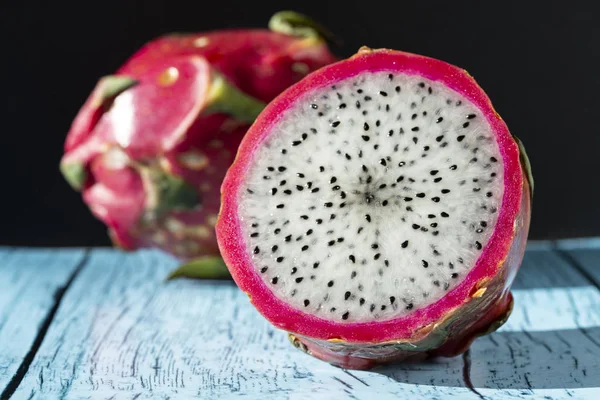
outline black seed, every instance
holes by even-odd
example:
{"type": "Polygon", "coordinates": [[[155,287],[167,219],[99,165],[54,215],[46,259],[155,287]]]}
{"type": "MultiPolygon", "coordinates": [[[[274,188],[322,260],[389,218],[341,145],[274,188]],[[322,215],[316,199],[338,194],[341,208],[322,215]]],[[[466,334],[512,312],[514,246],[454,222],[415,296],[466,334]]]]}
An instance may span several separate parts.
{"type": "Polygon", "coordinates": [[[280,228],[276,228],[274,231],[275,234],[278,234],[282,231],[281,230],[280,228]]]}
{"type": "Polygon", "coordinates": [[[345,293],[345,300],[348,300],[350,298],[351,294],[351,292],[347,291],[345,293]]]}
{"type": "Polygon", "coordinates": [[[379,94],[384,97],[387,97],[388,94],[384,91],[380,91],[379,94]]]}
{"type": "Polygon", "coordinates": [[[273,284],[277,284],[278,280],[278,277],[275,277],[271,279],[271,283],[273,284]]]}
{"type": "Polygon", "coordinates": [[[313,109],[317,109],[318,107],[318,105],[316,104],[311,104],[311,108],[313,109]]]}
{"type": "Polygon", "coordinates": [[[376,306],[374,305],[376,304],[371,304],[370,309],[371,313],[372,312],[374,311],[376,306]]]}
{"type": "MultiPolygon", "coordinates": [[[[418,140],[418,139],[417,137],[413,137],[412,140],[414,143],[415,144],[417,144],[418,140]]],[[[405,148],[405,150],[407,149],[409,148],[405,148]]]]}
{"type": "Polygon", "coordinates": [[[455,279],[458,278],[459,274],[457,273],[452,273],[451,276],[451,278],[455,279]]]}
{"type": "Polygon", "coordinates": [[[351,160],[351,156],[347,153],[346,152],[345,157],[347,160],[351,160]]]}
{"type": "Polygon", "coordinates": [[[320,224],[324,221],[322,219],[318,219],[316,220],[317,224],[320,224]]]}
{"type": "Polygon", "coordinates": [[[440,286],[440,284],[439,280],[435,280],[434,282],[433,280],[433,284],[438,287],[440,286]]]}
{"type": "Polygon", "coordinates": [[[464,128],[466,128],[470,125],[469,122],[465,122],[462,126],[464,128]]]}
{"type": "Polygon", "coordinates": [[[320,263],[319,262],[315,262],[313,265],[313,269],[319,268],[318,267],[320,263]]]}
{"type": "Polygon", "coordinates": [[[482,188],[473,188],[473,192],[479,192],[481,189],[482,188]]]}
{"type": "Polygon", "coordinates": [[[495,163],[496,161],[497,163],[497,159],[494,157],[490,157],[490,161],[495,163]]]}
{"type": "Polygon", "coordinates": [[[253,252],[254,254],[258,254],[260,251],[259,247],[258,246],[254,248],[253,252]]]}
{"type": "Polygon", "coordinates": [[[416,113],[411,115],[411,120],[412,120],[416,119],[418,115],[416,113]]]}
{"type": "Polygon", "coordinates": [[[409,202],[413,200],[411,197],[404,197],[403,200],[407,202],[409,202]]]}
{"type": "Polygon", "coordinates": [[[440,201],[440,198],[436,196],[437,197],[432,197],[432,198],[431,200],[437,203],[438,202],[440,201]]]}
{"type": "Polygon", "coordinates": [[[265,267],[261,268],[260,272],[263,273],[265,273],[268,269],[268,267],[267,266],[263,266],[265,267]]]}
{"type": "Polygon", "coordinates": [[[476,114],[469,114],[468,116],[467,114],[467,119],[474,119],[476,116],[476,114]]]}
{"type": "Polygon", "coordinates": [[[415,195],[419,198],[423,198],[425,197],[425,193],[418,193],[415,195]]]}
{"type": "Polygon", "coordinates": [[[450,190],[448,189],[442,189],[441,192],[442,194],[446,194],[450,192],[450,190]]]}
{"type": "Polygon", "coordinates": [[[457,137],[457,141],[459,142],[463,142],[462,141],[465,137],[465,135],[461,135],[457,137]]]}
{"type": "Polygon", "coordinates": [[[416,224],[412,224],[412,228],[416,230],[420,228],[420,225],[416,224]]]}
{"type": "Polygon", "coordinates": [[[414,304],[413,303],[409,303],[405,308],[408,310],[411,310],[414,306],[414,304]]]}
{"type": "Polygon", "coordinates": [[[295,274],[297,271],[297,267],[293,267],[291,273],[291,275],[295,274]]]}
{"type": "Polygon", "coordinates": [[[492,197],[493,193],[492,195],[492,192],[487,192],[486,195],[488,197],[492,197]]]}
{"type": "Polygon", "coordinates": [[[404,176],[400,176],[396,179],[396,183],[397,181],[398,183],[402,181],[403,179],[404,181],[404,176]]]}
{"type": "Polygon", "coordinates": [[[388,202],[388,200],[385,200],[382,202],[382,206],[387,206],[388,202]]]}
{"type": "Polygon", "coordinates": [[[347,320],[349,316],[349,312],[348,311],[346,312],[342,315],[342,319],[345,320],[347,320]]]}
{"type": "Polygon", "coordinates": [[[277,188],[272,188],[271,191],[272,195],[275,195],[277,192],[277,188]]]}
{"type": "Polygon", "coordinates": [[[430,146],[424,146],[423,150],[426,151],[428,151],[430,148],[430,146]]]}
{"type": "Polygon", "coordinates": [[[436,123],[441,123],[443,121],[443,117],[439,117],[436,121],[436,123]]]}
{"type": "Polygon", "coordinates": [[[369,96],[365,96],[364,99],[365,101],[369,101],[373,99],[369,96]]]}
{"type": "Polygon", "coordinates": [[[304,245],[301,249],[303,251],[304,251],[308,250],[309,246],[308,245],[304,245]]]}
{"type": "Polygon", "coordinates": [[[441,213],[440,215],[445,218],[449,217],[449,214],[445,212],[441,212],[441,213]]]}
{"type": "Polygon", "coordinates": [[[457,165],[453,165],[448,168],[451,170],[456,170],[457,169],[457,165]]]}
{"type": "Polygon", "coordinates": [[[481,250],[482,248],[482,244],[480,242],[476,241],[475,244],[475,246],[477,250],[481,250]]]}
{"type": "Polygon", "coordinates": [[[275,207],[279,209],[280,209],[284,208],[284,204],[280,204],[275,207]]]}
{"type": "Polygon", "coordinates": [[[310,303],[311,302],[307,299],[305,299],[304,302],[304,306],[307,307],[310,303]]]}
{"type": "Polygon", "coordinates": [[[284,257],[282,256],[278,257],[277,257],[276,261],[279,263],[281,263],[284,259],[284,257]]]}
{"type": "Polygon", "coordinates": [[[416,127],[411,128],[411,131],[415,132],[419,131],[419,127],[415,126],[416,127]]]}
{"type": "Polygon", "coordinates": [[[310,191],[313,193],[315,193],[319,191],[321,189],[317,188],[315,188],[310,191]]]}
{"type": "Polygon", "coordinates": [[[323,204],[325,205],[324,206],[329,208],[333,206],[333,203],[331,202],[327,202],[323,204]]]}
{"type": "Polygon", "coordinates": [[[341,237],[337,239],[337,242],[341,242],[340,243],[344,241],[344,239],[345,238],[341,237]]]}
{"type": "Polygon", "coordinates": [[[288,242],[290,242],[292,237],[292,235],[289,235],[285,237],[285,241],[288,242]]]}
{"type": "Polygon", "coordinates": [[[331,126],[334,128],[338,127],[340,125],[340,121],[335,121],[331,123],[331,126]]]}
{"type": "Polygon", "coordinates": [[[292,146],[296,146],[302,143],[301,141],[293,141],[292,144],[292,146]]]}
{"type": "Polygon", "coordinates": [[[380,159],[379,163],[383,166],[387,166],[387,163],[385,159],[383,158],[381,159],[380,159]]]}
{"type": "Polygon", "coordinates": [[[432,223],[431,222],[430,227],[435,228],[438,226],[438,223],[432,223]]]}
{"type": "Polygon", "coordinates": [[[286,184],[287,183],[286,180],[282,180],[279,185],[282,186],[286,184]]]}
{"type": "Polygon", "coordinates": [[[292,193],[292,191],[288,189],[287,189],[283,191],[286,195],[291,195],[292,193]]]}
{"type": "Polygon", "coordinates": [[[383,312],[386,308],[386,305],[381,305],[381,309],[383,312]]]}
{"type": "Polygon", "coordinates": [[[434,179],[434,182],[437,183],[441,181],[442,179],[442,177],[438,177],[434,179]]]}
{"type": "Polygon", "coordinates": [[[374,260],[378,260],[380,257],[381,255],[382,254],[379,253],[375,254],[374,259],[374,260]]]}
{"type": "Polygon", "coordinates": [[[329,281],[327,285],[328,287],[332,287],[334,285],[334,281],[332,280],[330,281],[329,281]]]}
{"type": "Polygon", "coordinates": [[[470,163],[474,163],[478,161],[479,160],[475,157],[473,157],[470,161],[470,163]]]}
{"type": "Polygon", "coordinates": [[[296,284],[297,283],[301,283],[302,282],[304,278],[303,277],[299,277],[295,279],[296,284]]]}
{"type": "Polygon", "coordinates": [[[250,237],[258,237],[259,235],[259,233],[257,232],[255,232],[251,234],[250,237]]]}
{"type": "Polygon", "coordinates": [[[366,222],[371,222],[371,216],[368,214],[366,214],[365,219],[368,221],[366,222]]]}
{"type": "Polygon", "coordinates": [[[434,176],[440,171],[438,170],[431,170],[430,173],[430,175],[434,176]]]}
{"type": "Polygon", "coordinates": [[[378,247],[378,245],[379,244],[375,243],[371,245],[372,250],[373,249],[377,249],[378,247]]]}

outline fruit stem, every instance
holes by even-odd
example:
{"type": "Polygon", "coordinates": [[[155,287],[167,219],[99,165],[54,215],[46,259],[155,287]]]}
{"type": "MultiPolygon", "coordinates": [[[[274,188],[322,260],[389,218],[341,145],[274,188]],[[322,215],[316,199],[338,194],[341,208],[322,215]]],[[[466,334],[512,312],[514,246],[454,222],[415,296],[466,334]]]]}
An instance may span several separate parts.
{"type": "Polygon", "coordinates": [[[168,274],[166,281],[183,277],[185,278],[202,279],[226,279],[230,278],[230,274],[222,258],[218,256],[206,256],[195,259],[183,264],[168,274]]]}
{"type": "Polygon", "coordinates": [[[209,105],[208,110],[214,112],[223,112],[232,115],[238,119],[250,123],[252,123],[264,108],[266,104],[259,100],[244,93],[229,82],[222,75],[215,73],[210,87],[207,101],[209,105]]]}
{"type": "Polygon", "coordinates": [[[269,22],[269,27],[272,31],[284,34],[305,38],[325,39],[327,41],[339,45],[340,41],[329,30],[306,15],[292,11],[280,11],[272,16],[269,22]]]}

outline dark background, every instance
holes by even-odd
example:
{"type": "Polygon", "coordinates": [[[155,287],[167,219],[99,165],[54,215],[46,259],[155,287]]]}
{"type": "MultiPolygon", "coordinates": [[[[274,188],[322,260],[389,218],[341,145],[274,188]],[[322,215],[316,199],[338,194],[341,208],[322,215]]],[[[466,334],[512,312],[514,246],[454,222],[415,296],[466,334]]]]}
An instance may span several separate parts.
{"type": "Polygon", "coordinates": [[[100,76],[110,73],[147,40],[168,32],[200,31],[236,27],[265,27],[271,14],[280,9],[294,9],[311,15],[344,39],[344,45],[334,51],[340,56],[349,56],[362,45],[400,49],[439,58],[466,68],[487,92],[512,131],[524,141],[533,165],[536,187],[531,235],[534,239],[598,235],[600,231],[600,208],[598,204],[598,175],[600,171],[600,133],[598,129],[600,102],[600,25],[594,2],[552,1],[383,1],[379,2],[325,1],[271,2],[227,1],[127,0],[94,2],[77,0],[48,1],[0,0],[0,80],[1,84],[0,113],[2,187],[0,194],[0,244],[37,245],[109,245],[103,225],[93,218],[77,194],[70,189],[57,171],[63,142],[71,121],[100,76]]]}

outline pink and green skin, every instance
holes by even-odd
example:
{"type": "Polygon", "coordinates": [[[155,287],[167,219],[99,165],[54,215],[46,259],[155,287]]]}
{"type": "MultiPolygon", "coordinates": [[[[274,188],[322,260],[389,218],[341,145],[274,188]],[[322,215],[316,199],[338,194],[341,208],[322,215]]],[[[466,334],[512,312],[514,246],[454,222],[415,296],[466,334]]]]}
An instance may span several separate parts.
{"type": "Polygon", "coordinates": [[[529,227],[533,186],[528,159],[520,141],[511,135],[505,123],[494,109],[488,97],[466,71],[441,61],[418,55],[385,49],[375,50],[364,47],[349,59],[330,65],[312,74],[277,97],[260,115],[241,143],[237,156],[222,185],[222,205],[216,228],[221,253],[236,283],[249,297],[254,306],[276,327],[290,332],[289,337],[294,346],[320,359],[344,368],[367,369],[390,361],[422,359],[434,356],[454,356],[467,350],[475,338],[494,331],[504,323],[512,311],[513,300],[510,289],[523,257],[529,227]],[[281,115],[306,91],[327,87],[338,81],[366,71],[385,71],[418,75],[444,84],[464,96],[480,109],[495,133],[504,164],[504,196],[495,231],[477,262],[462,283],[441,299],[404,317],[378,322],[341,323],[323,319],[291,307],[277,298],[265,284],[254,268],[245,244],[238,215],[237,195],[256,148],[270,133],[281,115]]]}
{"type": "MultiPolygon", "coordinates": [[[[304,16],[291,12],[280,12],[270,20],[270,29],[232,30],[164,36],[146,44],[113,75],[102,78],[77,115],[67,136],[60,170],[73,188],[82,192],[83,198],[95,216],[104,222],[114,243],[127,250],[145,247],[160,248],[184,260],[219,255],[214,229],[219,208],[219,188],[225,173],[233,160],[239,144],[246,131],[267,102],[311,71],[335,61],[323,37],[327,32],[304,16]]],[[[203,266],[207,276],[227,270],[211,263],[203,266]]]]}

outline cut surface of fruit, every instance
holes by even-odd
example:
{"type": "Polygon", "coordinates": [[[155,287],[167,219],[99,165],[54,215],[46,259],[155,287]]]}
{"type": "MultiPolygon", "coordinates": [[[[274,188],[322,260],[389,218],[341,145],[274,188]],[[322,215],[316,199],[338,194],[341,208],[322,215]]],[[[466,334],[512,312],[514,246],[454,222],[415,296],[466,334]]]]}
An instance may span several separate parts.
{"type": "Polygon", "coordinates": [[[239,210],[243,234],[252,253],[254,268],[275,294],[297,308],[329,320],[348,321],[382,320],[405,315],[434,302],[456,286],[474,265],[493,231],[503,194],[502,158],[490,127],[480,111],[464,97],[443,85],[420,76],[381,71],[348,78],[309,93],[292,105],[258,149],[247,173],[245,187],[239,194],[239,210]]]}
{"type": "MultiPolygon", "coordinates": [[[[434,59],[398,51],[362,49],[356,56],[316,71],[275,99],[261,114],[241,144],[236,160],[229,170],[222,187],[222,207],[216,230],[221,252],[235,280],[265,317],[277,326],[298,335],[298,340],[318,357],[331,360],[335,353],[364,360],[397,358],[396,351],[428,351],[453,342],[453,349],[465,349],[474,334],[507,317],[511,302],[508,290],[521,259],[529,221],[529,190],[519,160],[519,148],[484,93],[464,70],[434,59]],[[395,342],[383,350],[349,347],[344,343],[374,345],[395,342]],[[328,345],[314,340],[342,343],[329,355],[328,345]]],[[[337,365],[354,365],[345,359],[337,365]]]]}

